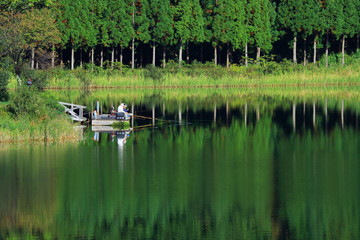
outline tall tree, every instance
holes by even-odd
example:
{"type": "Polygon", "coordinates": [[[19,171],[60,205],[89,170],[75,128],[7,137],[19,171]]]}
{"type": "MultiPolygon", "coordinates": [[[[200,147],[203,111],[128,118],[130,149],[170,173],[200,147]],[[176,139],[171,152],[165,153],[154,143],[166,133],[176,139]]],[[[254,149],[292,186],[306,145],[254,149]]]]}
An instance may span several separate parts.
{"type": "Polygon", "coordinates": [[[174,25],[173,18],[173,12],[170,4],[170,0],[150,0],[149,4],[150,10],[150,32],[152,44],[153,52],[152,64],[155,66],[156,60],[155,55],[156,57],[156,44],[159,43],[164,46],[163,57],[163,65],[166,61],[166,50],[165,46],[171,44],[173,40],[174,34],[173,23],[174,25]]]}
{"type": "Polygon", "coordinates": [[[24,38],[26,45],[31,51],[31,68],[34,69],[35,53],[41,54],[45,51],[49,50],[53,45],[60,43],[60,33],[56,26],[52,11],[48,9],[33,9],[27,11],[20,16],[20,26],[19,26],[22,30],[24,38]]]}
{"type": "Polygon", "coordinates": [[[189,42],[195,42],[202,43],[205,39],[205,34],[204,30],[205,22],[202,9],[199,0],[179,0],[178,4],[176,7],[176,17],[175,21],[176,37],[178,41],[180,46],[179,51],[179,64],[181,65],[183,60],[182,56],[184,43],[189,44],[189,42]]]}
{"type": "Polygon", "coordinates": [[[281,0],[279,1],[278,10],[278,17],[280,25],[280,29],[284,30],[288,33],[292,34],[293,38],[293,62],[297,64],[297,50],[298,32],[300,28],[300,20],[299,18],[301,17],[299,13],[301,8],[302,8],[302,3],[297,0],[281,0]]]}
{"type": "Polygon", "coordinates": [[[52,12],[47,9],[34,9],[19,13],[15,14],[9,13],[4,13],[0,14],[0,22],[2,23],[0,26],[0,57],[7,56],[11,58],[14,64],[16,74],[20,74],[21,68],[25,62],[27,53],[35,48],[40,55],[46,51],[54,44],[58,43],[60,39],[58,29],[56,28],[55,21],[52,17],[52,12]]]}
{"type": "Polygon", "coordinates": [[[259,61],[261,48],[265,51],[269,51],[272,47],[271,43],[273,38],[272,35],[272,19],[271,19],[273,12],[273,6],[269,0],[253,0],[253,7],[252,12],[254,31],[254,41],[257,48],[257,52],[256,59],[259,61]]]}
{"type": "Polygon", "coordinates": [[[90,16],[88,13],[91,12],[90,4],[90,0],[59,0],[58,9],[57,19],[59,29],[62,33],[62,40],[64,45],[69,44],[71,49],[71,69],[74,69],[75,63],[75,50],[84,45],[88,42],[94,37],[93,30],[94,30],[90,16]]]}
{"type": "Polygon", "coordinates": [[[302,6],[298,11],[299,16],[298,20],[299,30],[304,41],[303,54],[303,64],[306,65],[307,61],[307,41],[308,37],[312,35],[315,31],[316,32],[314,40],[315,46],[314,52],[315,50],[316,52],[316,47],[317,35],[320,31],[322,28],[322,24],[320,16],[321,16],[320,11],[321,11],[320,2],[319,0],[313,0],[309,1],[305,0],[302,0],[301,5],[302,6]]]}
{"type": "Polygon", "coordinates": [[[123,48],[128,47],[130,41],[134,33],[132,26],[132,20],[130,12],[131,10],[128,4],[123,0],[109,0],[110,18],[109,16],[110,26],[110,37],[112,41],[112,47],[113,45],[112,54],[112,63],[114,60],[114,48],[118,45],[120,48],[120,61],[123,65],[123,48]]]}
{"type": "Polygon", "coordinates": [[[245,29],[243,25],[245,16],[244,6],[245,7],[244,1],[240,0],[219,0],[216,5],[215,10],[215,15],[213,23],[213,33],[216,40],[222,43],[227,45],[226,66],[229,67],[230,63],[230,55],[233,48],[239,48],[240,44],[244,42],[245,33],[245,29]]]}
{"type": "Polygon", "coordinates": [[[329,64],[328,62],[329,48],[330,46],[329,35],[334,35],[338,40],[342,34],[341,29],[343,28],[344,20],[343,10],[343,6],[340,1],[336,0],[327,0],[323,2],[323,4],[322,19],[324,24],[325,42],[325,65],[327,68],[329,64]]]}
{"type": "MultiPolygon", "coordinates": [[[[219,44],[219,40],[215,38],[214,31],[214,20],[217,14],[217,11],[215,11],[216,6],[217,8],[218,0],[203,0],[202,2],[202,6],[204,10],[204,19],[205,23],[204,28],[204,41],[210,42],[212,45],[214,49],[214,64],[217,65],[217,45],[219,44]]],[[[202,51],[201,53],[201,58],[202,56],[202,51]]]]}
{"type": "Polygon", "coordinates": [[[345,63],[345,44],[346,38],[350,38],[359,33],[359,29],[358,28],[360,19],[359,18],[359,9],[360,1],[358,0],[338,0],[342,3],[343,7],[343,13],[344,18],[342,30],[342,65],[346,64],[345,63]]]}

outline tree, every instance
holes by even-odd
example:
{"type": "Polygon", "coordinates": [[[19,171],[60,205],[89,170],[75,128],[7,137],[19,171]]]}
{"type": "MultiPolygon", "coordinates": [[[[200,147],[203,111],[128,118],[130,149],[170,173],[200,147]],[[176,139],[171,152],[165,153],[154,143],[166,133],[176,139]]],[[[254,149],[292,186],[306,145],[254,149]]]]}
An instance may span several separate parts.
{"type": "Polygon", "coordinates": [[[315,48],[314,51],[315,53],[316,49],[317,34],[321,31],[322,27],[322,22],[320,16],[322,15],[320,14],[321,8],[320,1],[316,0],[309,1],[305,0],[302,0],[301,5],[302,6],[298,11],[299,17],[297,18],[298,22],[299,30],[303,38],[304,42],[303,53],[304,51],[303,58],[304,56],[303,63],[305,66],[307,62],[307,38],[313,34],[315,32],[314,44],[315,48]]]}
{"type": "Polygon", "coordinates": [[[71,50],[71,69],[74,69],[75,62],[74,55],[74,51],[80,47],[85,46],[88,42],[92,43],[94,40],[95,33],[91,16],[87,13],[91,12],[91,0],[59,0],[58,6],[57,19],[58,27],[62,34],[62,41],[63,45],[70,44],[71,50]]]}
{"type": "Polygon", "coordinates": [[[176,17],[175,21],[176,37],[180,44],[179,53],[179,64],[182,65],[182,61],[183,43],[189,43],[189,41],[196,42],[203,42],[205,39],[205,35],[204,31],[205,21],[202,10],[200,5],[199,0],[179,0],[178,4],[176,7],[176,17]]]}
{"type": "Polygon", "coordinates": [[[328,59],[330,42],[329,41],[329,35],[332,34],[338,38],[342,35],[341,30],[343,28],[344,20],[343,10],[343,6],[340,1],[336,0],[327,0],[323,2],[322,20],[323,18],[325,37],[325,66],[328,67],[328,59]]]}
{"type": "MultiPolygon", "coordinates": [[[[359,7],[360,3],[359,0],[339,0],[341,3],[343,7],[343,17],[342,34],[342,65],[346,64],[345,63],[345,44],[346,38],[350,38],[359,33],[359,7]]],[[[341,22],[341,19],[337,20],[341,22]]]]}
{"type": "Polygon", "coordinates": [[[33,8],[37,8],[39,9],[41,8],[53,6],[54,2],[53,0],[26,0],[28,1],[20,0],[2,0],[0,3],[0,9],[1,11],[12,12],[13,14],[18,13],[20,13],[24,11],[29,10],[33,8]]]}
{"type": "MultiPolygon", "coordinates": [[[[212,45],[214,49],[214,64],[217,65],[217,46],[219,43],[214,34],[214,20],[217,14],[215,10],[218,0],[202,0],[202,4],[204,11],[204,19],[205,23],[204,28],[204,41],[210,42],[212,45]]],[[[202,57],[202,53],[201,51],[201,55],[202,57]]]]}
{"type": "Polygon", "coordinates": [[[300,17],[301,17],[299,13],[301,8],[302,8],[302,3],[297,0],[281,0],[279,1],[278,12],[278,17],[280,25],[280,30],[284,30],[292,34],[293,36],[293,62],[297,64],[297,40],[298,32],[301,27],[300,26],[300,17]]]}
{"type": "Polygon", "coordinates": [[[273,7],[269,0],[255,0],[253,6],[252,12],[253,17],[254,35],[254,41],[256,45],[257,49],[257,53],[256,58],[258,61],[260,58],[260,53],[261,49],[267,51],[271,50],[272,46],[271,44],[273,39],[272,34],[272,19],[271,19],[273,12],[273,7]]]}
{"type": "Polygon", "coordinates": [[[20,74],[21,68],[25,62],[26,54],[28,51],[36,49],[37,53],[41,54],[50,48],[54,44],[58,43],[60,41],[59,32],[56,27],[55,21],[52,17],[52,12],[47,9],[35,9],[20,13],[15,14],[9,13],[4,13],[0,16],[0,20],[3,24],[0,27],[0,48],[2,57],[7,56],[11,58],[14,64],[16,74],[20,74]]]}
{"type": "Polygon", "coordinates": [[[216,5],[215,10],[215,15],[213,23],[213,33],[216,40],[223,43],[227,45],[226,66],[229,67],[230,63],[230,56],[232,47],[237,48],[244,42],[245,30],[243,25],[245,16],[244,5],[244,1],[238,0],[219,0],[216,5]]]}
{"type": "Polygon", "coordinates": [[[132,12],[132,18],[133,30],[134,30],[132,38],[132,62],[131,60],[132,69],[134,69],[135,65],[135,40],[138,40],[144,42],[142,43],[146,43],[151,39],[149,31],[150,24],[149,15],[149,9],[148,0],[132,0],[132,4],[130,1],[132,12]]]}
{"type": "Polygon", "coordinates": [[[156,43],[160,43],[164,46],[163,57],[163,64],[165,67],[166,57],[166,45],[172,44],[174,37],[174,32],[173,25],[174,23],[173,18],[173,14],[172,9],[170,4],[170,0],[149,0],[150,14],[150,33],[152,42],[153,52],[153,56],[152,63],[155,67],[156,58],[155,60],[156,52],[156,43]]]}
{"type": "Polygon", "coordinates": [[[22,29],[23,33],[24,40],[26,44],[26,48],[31,49],[31,68],[34,69],[35,53],[40,54],[49,49],[54,45],[60,43],[60,33],[55,23],[55,19],[53,17],[54,13],[50,10],[45,8],[43,9],[34,9],[26,11],[21,17],[19,27],[22,29]]]}
{"type": "Polygon", "coordinates": [[[123,62],[123,53],[122,55],[123,48],[128,46],[132,36],[134,34],[132,26],[131,16],[129,13],[130,9],[128,4],[127,4],[122,0],[109,0],[109,5],[110,13],[109,11],[110,33],[111,43],[113,47],[112,52],[112,62],[114,62],[114,47],[118,45],[120,48],[120,59],[121,65],[123,62]]]}

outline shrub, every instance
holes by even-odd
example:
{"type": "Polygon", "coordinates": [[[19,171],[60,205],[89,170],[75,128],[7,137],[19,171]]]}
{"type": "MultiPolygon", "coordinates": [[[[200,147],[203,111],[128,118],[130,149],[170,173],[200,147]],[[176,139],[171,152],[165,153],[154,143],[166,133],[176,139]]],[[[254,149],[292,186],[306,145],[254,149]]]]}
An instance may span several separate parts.
{"type": "Polygon", "coordinates": [[[10,75],[9,73],[4,71],[0,71],[0,102],[3,102],[8,100],[9,98],[9,94],[7,89],[7,85],[9,80],[10,75]]]}
{"type": "Polygon", "coordinates": [[[82,87],[87,88],[92,84],[93,80],[92,81],[92,76],[91,72],[81,69],[76,69],[74,72],[76,78],[79,79],[82,87]]]}
{"type": "Polygon", "coordinates": [[[32,86],[33,86],[40,90],[45,88],[47,84],[48,74],[47,72],[43,71],[36,70],[32,70],[24,69],[21,74],[20,76],[24,85],[26,85],[28,80],[31,79],[32,81],[32,86]]]}
{"type": "Polygon", "coordinates": [[[54,98],[50,96],[45,93],[40,92],[35,88],[26,86],[22,86],[17,88],[15,92],[11,95],[10,102],[8,106],[8,111],[12,113],[16,117],[38,117],[47,118],[48,116],[52,116],[57,115],[62,113],[64,109],[63,108],[54,98]]]}
{"type": "Polygon", "coordinates": [[[164,80],[163,71],[161,69],[154,67],[156,66],[151,65],[147,65],[145,70],[144,73],[144,77],[147,78],[151,79],[158,82],[163,82],[164,80]]]}

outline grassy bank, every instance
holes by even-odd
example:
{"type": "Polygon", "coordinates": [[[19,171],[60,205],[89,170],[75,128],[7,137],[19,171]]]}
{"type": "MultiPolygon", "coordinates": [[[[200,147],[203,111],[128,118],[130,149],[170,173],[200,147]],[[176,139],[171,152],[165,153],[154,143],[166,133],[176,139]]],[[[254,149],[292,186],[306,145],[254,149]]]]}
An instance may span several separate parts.
{"type": "Polygon", "coordinates": [[[339,86],[317,87],[310,86],[306,87],[300,86],[301,87],[267,87],[229,88],[179,88],[171,89],[153,88],[149,89],[145,88],[137,89],[104,89],[82,90],[57,90],[53,92],[57,99],[70,101],[88,106],[88,109],[93,109],[97,100],[103,105],[103,109],[107,109],[111,106],[116,106],[121,102],[126,102],[131,107],[132,103],[134,106],[145,105],[150,109],[153,105],[162,107],[166,102],[166,111],[178,112],[179,105],[184,111],[187,105],[195,109],[213,109],[214,105],[218,107],[225,106],[228,102],[234,107],[242,108],[246,103],[250,106],[260,106],[267,108],[278,105],[290,106],[294,103],[298,104],[318,102],[325,102],[337,104],[343,100],[345,103],[345,107],[349,106],[353,109],[360,109],[359,103],[360,99],[360,86],[339,86]]]}
{"type": "MultiPolygon", "coordinates": [[[[234,65],[227,69],[210,63],[185,65],[180,69],[177,64],[171,63],[164,69],[149,66],[143,69],[138,69],[132,70],[125,67],[121,69],[104,69],[94,66],[89,66],[71,71],[70,70],[56,69],[38,72],[46,76],[46,82],[41,82],[40,85],[50,88],[96,88],[119,87],[133,88],[144,87],[205,87],[228,86],[283,86],[306,85],[344,85],[360,84],[360,62],[357,58],[350,64],[345,66],[339,65],[333,65],[327,68],[308,64],[307,66],[297,65],[287,62],[281,63],[269,62],[265,62],[258,64],[254,64],[248,67],[234,65]]],[[[8,86],[10,88],[14,88],[17,84],[13,77],[8,86]]]]}
{"type": "Polygon", "coordinates": [[[32,142],[39,141],[44,142],[48,142],[70,140],[78,140],[80,132],[74,129],[74,126],[69,119],[63,112],[63,109],[56,105],[56,101],[51,98],[48,93],[40,93],[35,90],[23,88],[25,89],[19,89],[15,92],[13,92],[9,102],[0,104],[0,143],[7,142],[22,142],[20,141],[32,142]]]}

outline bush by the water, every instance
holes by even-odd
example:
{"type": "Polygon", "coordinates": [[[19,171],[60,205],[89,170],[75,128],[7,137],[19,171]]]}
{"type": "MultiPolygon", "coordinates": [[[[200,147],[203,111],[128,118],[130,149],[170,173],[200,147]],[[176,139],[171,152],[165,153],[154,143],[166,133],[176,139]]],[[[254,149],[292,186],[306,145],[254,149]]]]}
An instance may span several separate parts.
{"type": "Polygon", "coordinates": [[[29,80],[33,81],[32,82],[32,86],[36,87],[38,89],[44,89],[47,85],[48,75],[46,71],[40,71],[25,69],[24,68],[20,75],[23,85],[26,85],[29,80]]]}
{"type": "Polygon", "coordinates": [[[152,65],[147,65],[145,70],[144,73],[144,77],[158,82],[162,82],[163,80],[164,75],[162,69],[158,68],[152,65]]]}
{"type": "Polygon", "coordinates": [[[7,89],[7,85],[9,80],[10,74],[8,72],[2,71],[0,69],[0,102],[4,102],[8,100],[9,98],[9,93],[7,89]]]}
{"type": "Polygon", "coordinates": [[[45,93],[40,92],[34,87],[20,86],[12,93],[10,101],[8,108],[9,112],[15,116],[20,117],[18,116],[25,117],[29,116],[32,117],[45,117],[57,115],[62,114],[63,110],[62,106],[56,102],[53,98],[45,93]]]}

